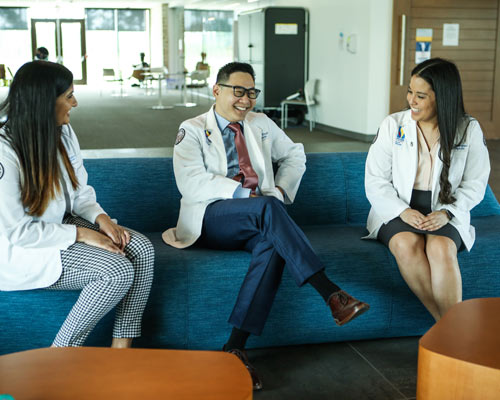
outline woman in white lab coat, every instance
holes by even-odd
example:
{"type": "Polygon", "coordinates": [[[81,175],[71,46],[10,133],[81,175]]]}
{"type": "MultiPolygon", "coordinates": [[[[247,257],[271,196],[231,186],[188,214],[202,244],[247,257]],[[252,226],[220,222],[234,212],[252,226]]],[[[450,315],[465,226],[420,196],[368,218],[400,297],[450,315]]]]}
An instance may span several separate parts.
{"type": "Polygon", "coordinates": [[[69,124],[71,108],[78,106],[73,91],[73,77],[71,72],[62,65],[44,61],[28,62],[20,68],[14,77],[7,99],[0,106],[0,113],[6,114],[6,119],[0,129],[0,290],[26,290],[40,288],[67,290],[83,289],[79,297],[53,342],[53,346],[81,346],[98,321],[116,305],[116,311],[112,347],[130,347],[132,338],[140,336],[141,320],[152,282],[154,255],[152,246],[148,239],[139,233],[126,229],[113,222],[96,201],[95,191],[87,183],[87,177],[76,136],[69,124]]]}
{"type": "Polygon", "coordinates": [[[407,95],[409,110],[390,115],[382,123],[368,154],[366,165],[365,186],[367,197],[372,206],[367,223],[369,234],[368,238],[377,239],[387,245],[394,256],[405,281],[435,319],[439,320],[450,307],[462,300],[462,286],[457,251],[472,249],[475,237],[474,227],[470,226],[470,210],[483,199],[490,169],[487,147],[479,123],[464,112],[461,82],[458,70],[454,64],[442,59],[434,58],[417,65],[412,72],[407,95]]]}

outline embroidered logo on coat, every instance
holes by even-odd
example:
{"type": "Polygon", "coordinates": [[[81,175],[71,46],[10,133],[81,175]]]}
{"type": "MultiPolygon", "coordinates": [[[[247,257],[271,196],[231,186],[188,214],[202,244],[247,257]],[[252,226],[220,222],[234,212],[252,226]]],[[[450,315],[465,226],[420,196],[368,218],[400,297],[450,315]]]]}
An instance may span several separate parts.
{"type": "Polygon", "coordinates": [[[185,135],[185,131],[182,127],[178,132],[177,137],[176,135],[175,145],[178,145],[184,139],[185,135]]]}
{"type": "Polygon", "coordinates": [[[261,135],[261,140],[263,140],[267,139],[268,135],[268,132],[262,132],[261,135]]]}
{"type": "Polygon", "coordinates": [[[2,164],[0,162],[0,178],[1,180],[4,174],[4,168],[2,164]]]}
{"type": "Polygon", "coordinates": [[[211,131],[207,129],[204,133],[205,133],[206,140],[208,145],[210,145],[212,143],[209,137],[210,137],[212,132],[211,131]]]}
{"type": "Polygon", "coordinates": [[[405,139],[405,134],[401,126],[400,126],[398,130],[398,133],[395,142],[396,145],[402,145],[405,139]]]}

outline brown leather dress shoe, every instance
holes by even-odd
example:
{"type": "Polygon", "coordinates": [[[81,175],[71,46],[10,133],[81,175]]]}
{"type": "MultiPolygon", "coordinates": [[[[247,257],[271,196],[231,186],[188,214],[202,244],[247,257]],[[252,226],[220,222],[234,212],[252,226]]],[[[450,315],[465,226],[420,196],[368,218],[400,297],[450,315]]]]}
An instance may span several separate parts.
{"type": "Polygon", "coordinates": [[[233,354],[241,360],[249,372],[251,377],[254,391],[261,390],[263,386],[262,381],[258,374],[256,370],[249,361],[247,354],[244,350],[236,349],[226,350],[224,345],[223,351],[233,354]]]}
{"type": "Polygon", "coordinates": [[[337,325],[341,326],[347,323],[353,319],[359,316],[370,308],[368,304],[360,301],[354,298],[344,291],[342,290],[333,293],[329,298],[327,303],[330,308],[335,321],[337,325]]]}

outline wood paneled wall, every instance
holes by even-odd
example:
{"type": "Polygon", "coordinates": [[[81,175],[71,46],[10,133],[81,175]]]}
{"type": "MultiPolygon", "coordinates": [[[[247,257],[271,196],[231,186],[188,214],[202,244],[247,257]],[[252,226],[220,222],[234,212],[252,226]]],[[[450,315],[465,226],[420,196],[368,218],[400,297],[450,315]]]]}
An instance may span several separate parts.
{"type": "Polygon", "coordinates": [[[454,61],[457,65],[461,74],[466,111],[481,121],[492,121],[492,116],[497,30],[498,0],[442,0],[438,1],[422,0],[413,0],[411,6],[411,16],[409,38],[410,42],[407,66],[411,69],[415,66],[416,28],[433,28],[433,38],[431,52],[432,57],[442,57],[454,61]],[[460,27],[459,36],[459,46],[442,46],[443,23],[458,23],[460,27]]]}
{"type": "MultiPolygon", "coordinates": [[[[405,85],[407,85],[410,77],[410,72],[415,65],[416,33],[416,28],[433,28],[433,37],[431,51],[431,57],[441,57],[454,61],[457,65],[461,74],[466,111],[480,121],[488,138],[500,138],[500,81],[499,0],[394,0],[393,55],[393,76],[397,75],[397,66],[398,51],[394,49],[400,37],[398,30],[399,15],[404,13],[408,16],[406,34],[405,69],[405,85]],[[443,46],[443,23],[458,23],[460,28],[458,46],[443,46]]],[[[401,96],[403,87],[395,88],[395,78],[391,78],[391,112],[397,111],[398,104],[395,96],[401,96]]]]}

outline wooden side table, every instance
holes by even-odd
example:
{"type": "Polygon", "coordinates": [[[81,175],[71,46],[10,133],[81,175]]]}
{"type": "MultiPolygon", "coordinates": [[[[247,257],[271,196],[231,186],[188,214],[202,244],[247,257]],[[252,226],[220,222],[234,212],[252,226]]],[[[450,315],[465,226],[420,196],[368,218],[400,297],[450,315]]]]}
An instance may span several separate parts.
{"type": "Polygon", "coordinates": [[[417,389],[417,400],[471,400],[475,399],[488,400],[500,399],[500,298],[482,298],[465,301],[454,306],[420,339],[419,344],[417,389]]]}
{"type": "Polygon", "coordinates": [[[229,400],[252,400],[252,384],[250,376],[246,368],[236,356],[225,352],[144,349],[120,349],[81,347],[79,348],[48,348],[32,350],[0,356],[0,393],[8,393],[17,400],[44,399],[58,400],[63,399],[90,399],[94,400],[129,399],[173,399],[177,400],[198,399],[229,400]]]}

